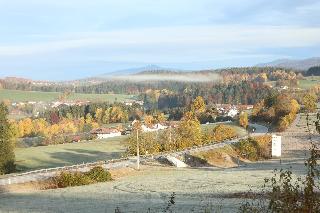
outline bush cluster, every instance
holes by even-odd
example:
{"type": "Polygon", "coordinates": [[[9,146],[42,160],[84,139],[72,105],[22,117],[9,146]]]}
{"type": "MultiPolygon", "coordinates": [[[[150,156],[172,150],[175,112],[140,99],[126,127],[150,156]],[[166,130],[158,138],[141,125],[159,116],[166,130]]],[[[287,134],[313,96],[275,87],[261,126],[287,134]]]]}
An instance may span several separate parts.
{"type": "Polygon", "coordinates": [[[287,95],[283,94],[272,94],[262,101],[256,104],[253,109],[252,116],[253,121],[261,121],[269,123],[275,126],[279,131],[283,131],[288,128],[291,123],[295,120],[296,116],[300,109],[300,106],[296,100],[287,95]]]}
{"type": "Polygon", "coordinates": [[[62,188],[74,186],[78,186],[91,184],[100,182],[104,182],[112,180],[110,172],[106,170],[101,167],[94,167],[89,171],[84,173],[76,172],[62,172],[57,176],[52,179],[53,184],[58,188],[62,188]]]}
{"type": "Polygon", "coordinates": [[[243,156],[252,161],[255,161],[259,159],[265,159],[270,158],[270,152],[271,136],[259,136],[259,137],[244,139],[240,140],[235,146],[239,154],[243,156]]]}

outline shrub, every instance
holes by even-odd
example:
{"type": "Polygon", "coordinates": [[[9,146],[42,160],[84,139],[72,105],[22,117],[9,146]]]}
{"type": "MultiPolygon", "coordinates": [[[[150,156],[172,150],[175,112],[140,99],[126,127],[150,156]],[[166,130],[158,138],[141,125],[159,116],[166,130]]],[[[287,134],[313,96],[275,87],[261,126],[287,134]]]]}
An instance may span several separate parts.
{"type": "Polygon", "coordinates": [[[257,142],[252,138],[247,138],[249,139],[245,139],[238,141],[240,142],[236,144],[236,147],[239,153],[239,154],[244,156],[248,159],[253,161],[258,160],[258,151],[257,146],[258,148],[257,142]]]}
{"type": "Polygon", "coordinates": [[[270,158],[270,154],[272,138],[271,135],[265,135],[263,136],[259,136],[253,137],[257,145],[257,149],[259,158],[267,159],[270,158]]]}
{"type": "Polygon", "coordinates": [[[96,182],[104,182],[112,180],[110,172],[107,171],[101,167],[95,167],[93,168],[88,172],[84,174],[89,177],[92,180],[96,182]]]}
{"type": "Polygon", "coordinates": [[[218,125],[213,129],[212,133],[212,137],[213,141],[220,142],[229,139],[235,138],[237,135],[235,129],[227,125],[224,125],[220,124],[222,125],[218,125]]]}
{"type": "Polygon", "coordinates": [[[252,161],[255,161],[261,158],[266,159],[270,158],[270,147],[272,139],[270,135],[267,135],[263,136],[258,136],[253,138],[243,139],[238,142],[235,146],[239,154],[242,155],[246,156],[246,158],[252,161]]]}
{"type": "Polygon", "coordinates": [[[54,181],[57,187],[59,188],[63,188],[72,186],[76,186],[87,185],[93,183],[91,179],[87,176],[81,173],[77,172],[72,173],[70,172],[61,172],[58,176],[54,178],[54,181]]]}
{"type": "Polygon", "coordinates": [[[105,170],[101,167],[95,167],[90,170],[90,171],[85,173],[75,172],[62,172],[57,176],[52,179],[53,184],[57,187],[59,188],[63,188],[67,187],[76,186],[86,185],[100,182],[104,182],[112,180],[111,175],[109,171],[105,170]]]}

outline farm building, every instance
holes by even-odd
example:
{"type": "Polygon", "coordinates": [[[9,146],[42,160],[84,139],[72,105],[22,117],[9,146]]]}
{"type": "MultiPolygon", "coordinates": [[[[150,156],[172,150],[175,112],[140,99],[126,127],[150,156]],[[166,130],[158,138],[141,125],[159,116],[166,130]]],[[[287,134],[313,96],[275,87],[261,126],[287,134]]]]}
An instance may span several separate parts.
{"type": "Polygon", "coordinates": [[[100,139],[110,138],[112,137],[121,136],[121,131],[117,130],[119,129],[111,128],[97,128],[99,129],[95,129],[91,131],[91,134],[97,135],[97,138],[100,139]]]}
{"type": "Polygon", "coordinates": [[[146,126],[147,125],[142,125],[142,127],[141,127],[144,132],[152,132],[162,130],[169,128],[168,127],[161,124],[156,124],[150,127],[146,126]]]}

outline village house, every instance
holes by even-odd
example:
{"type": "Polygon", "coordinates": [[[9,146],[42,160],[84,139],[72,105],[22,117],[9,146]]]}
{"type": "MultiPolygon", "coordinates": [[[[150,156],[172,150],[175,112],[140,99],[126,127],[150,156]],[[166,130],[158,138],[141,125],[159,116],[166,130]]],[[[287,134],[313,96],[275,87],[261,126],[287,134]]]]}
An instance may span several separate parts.
{"type": "Polygon", "coordinates": [[[54,101],[56,102],[52,102],[51,105],[52,108],[56,108],[62,106],[82,106],[90,103],[90,101],[66,101],[68,102],[64,101],[54,101]]]}
{"type": "Polygon", "coordinates": [[[160,124],[156,124],[150,127],[146,126],[147,125],[142,125],[142,131],[147,132],[152,132],[166,129],[168,128],[167,126],[160,124]]]}
{"type": "MultiPolygon", "coordinates": [[[[143,132],[153,132],[166,129],[169,127],[163,124],[157,123],[159,124],[155,124],[151,126],[144,125],[146,124],[141,125],[141,128],[143,132]]],[[[138,120],[134,120],[131,125],[133,126],[137,121],[138,120]]]]}
{"type": "Polygon", "coordinates": [[[144,102],[142,101],[132,100],[128,100],[123,103],[127,106],[132,106],[134,104],[140,104],[138,105],[143,106],[144,102]]]}
{"type": "Polygon", "coordinates": [[[114,137],[119,136],[121,136],[121,131],[117,129],[113,128],[98,128],[93,130],[92,129],[91,134],[92,134],[96,135],[98,139],[102,139],[114,137]]]}

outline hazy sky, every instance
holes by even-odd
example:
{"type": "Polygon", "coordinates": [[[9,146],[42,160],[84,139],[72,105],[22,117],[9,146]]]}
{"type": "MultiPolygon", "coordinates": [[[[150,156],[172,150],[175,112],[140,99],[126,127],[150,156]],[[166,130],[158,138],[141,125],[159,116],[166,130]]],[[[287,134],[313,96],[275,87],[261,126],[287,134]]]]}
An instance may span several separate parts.
{"type": "Polygon", "coordinates": [[[208,0],[68,0],[0,0],[0,76],[20,76],[38,79],[60,80],[81,78],[128,68],[137,67],[151,64],[182,69],[192,69],[217,68],[235,66],[246,66],[281,58],[305,58],[320,55],[320,1],[296,0],[228,0],[222,1],[208,0]]]}

